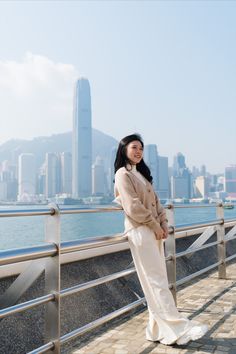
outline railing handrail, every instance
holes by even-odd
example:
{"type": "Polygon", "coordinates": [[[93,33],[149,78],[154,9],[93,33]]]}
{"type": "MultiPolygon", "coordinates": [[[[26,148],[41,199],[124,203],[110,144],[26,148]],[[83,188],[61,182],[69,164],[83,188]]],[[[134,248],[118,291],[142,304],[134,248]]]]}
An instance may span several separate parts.
{"type": "MultiPolygon", "coordinates": [[[[1,209],[0,212],[0,217],[12,217],[33,216],[54,215],[56,211],[57,210],[53,208],[50,208],[46,209],[27,209],[11,210],[5,209],[7,210],[1,209]]],[[[60,213],[61,215],[74,214],[95,213],[110,212],[119,212],[123,210],[121,207],[104,207],[100,208],[60,208],[60,213]]]]}
{"type": "MultiPolygon", "coordinates": [[[[33,246],[10,249],[0,251],[0,266],[3,265],[41,258],[55,255],[57,251],[57,247],[52,243],[44,243],[39,245],[33,246]]],[[[62,241],[60,245],[61,250],[61,254],[63,254],[89,249],[105,246],[116,244],[124,242],[127,242],[127,235],[121,233],[116,235],[108,236],[101,236],[81,239],[68,241],[62,241]]],[[[175,233],[176,233],[188,230],[190,234],[192,230],[193,231],[199,228],[203,229],[214,225],[221,225],[223,220],[216,220],[210,222],[202,223],[198,224],[196,223],[178,227],[178,225],[175,229],[175,233]]],[[[232,219],[230,220],[225,220],[224,225],[226,228],[228,223],[236,222],[236,219],[232,219]]],[[[172,232],[172,226],[170,226],[169,231],[172,232]]],[[[185,235],[181,237],[187,237],[185,235]]]]}
{"type": "MultiPolygon", "coordinates": [[[[50,207],[49,208],[27,209],[17,209],[13,210],[5,209],[0,209],[0,217],[11,217],[30,216],[53,215],[56,211],[54,208],[50,207]]],[[[123,208],[119,206],[99,207],[92,208],[88,207],[75,207],[61,208],[58,206],[61,215],[74,214],[92,213],[111,212],[118,212],[123,211],[123,208]]],[[[163,205],[165,209],[169,209],[174,208],[174,209],[185,208],[215,208],[218,206],[224,206],[224,203],[201,204],[195,203],[197,204],[181,204],[183,205],[175,204],[167,204],[163,205]]]]}
{"type": "Polygon", "coordinates": [[[57,248],[55,244],[51,243],[45,243],[43,244],[38,246],[26,247],[10,249],[0,251],[0,266],[3,265],[19,262],[30,260],[33,260],[46,257],[53,256],[58,253],[57,252],[57,248]]]}

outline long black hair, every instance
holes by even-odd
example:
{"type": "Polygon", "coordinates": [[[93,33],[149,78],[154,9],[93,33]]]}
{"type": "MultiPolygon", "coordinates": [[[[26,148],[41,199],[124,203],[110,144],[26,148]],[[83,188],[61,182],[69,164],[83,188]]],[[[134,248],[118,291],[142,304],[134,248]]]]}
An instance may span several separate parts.
{"type": "MultiPolygon", "coordinates": [[[[131,164],[128,158],[127,157],[127,145],[133,141],[139,141],[141,144],[143,148],[144,146],[141,136],[138,134],[133,134],[125,137],[120,141],[116,155],[116,157],[114,165],[114,168],[115,174],[119,168],[123,167],[127,168],[127,164],[131,164]]],[[[136,165],[137,170],[151,183],[152,183],[153,178],[149,168],[145,163],[143,159],[136,165]]]]}

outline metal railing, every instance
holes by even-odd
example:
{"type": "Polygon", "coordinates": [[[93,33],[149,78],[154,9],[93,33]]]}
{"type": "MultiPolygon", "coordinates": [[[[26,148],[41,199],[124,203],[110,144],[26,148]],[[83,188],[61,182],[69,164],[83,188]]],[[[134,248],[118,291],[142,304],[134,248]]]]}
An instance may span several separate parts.
{"type": "MultiPolygon", "coordinates": [[[[47,243],[40,246],[0,251],[0,266],[31,260],[30,266],[24,270],[0,298],[0,319],[44,304],[46,308],[45,320],[46,330],[45,344],[29,353],[44,353],[50,350],[54,353],[60,353],[60,346],[72,339],[87,332],[92,329],[145,303],[145,298],[141,298],[115,311],[62,336],[60,334],[60,299],[80,292],[85,290],[135,273],[135,268],[130,268],[62,290],[60,286],[60,275],[61,255],[85,250],[89,250],[110,245],[118,245],[127,241],[127,236],[123,234],[65,242],[60,241],[60,222],[61,215],[70,214],[110,212],[121,211],[121,208],[101,208],[81,210],[76,208],[60,209],[55,204],[46,209],[11,211],[0,211],[0,217],[12,217],[46,215],[45,230],[45,239],[47,243]],[[26,302],[14,305],[20,297],[43,271],[45,271],[45,295],[26,302]]],[[[226,262],[236,258],[236,253],[226,258],[226,243],[236,238],[236,219],[225,221],[223,205],[219,204],[216,208],[217,219],[212,221],[175,227],[174,216],[174,209],[181,206],[167,205],[167,217],[169,221],[169,236],[165,242],[166,260],[169,286],[176,301],[176,287],[189,281],[200,275],[218,267],[219,278],[226,278],[226,262]],[[194,253],[216,245],[218,250],[218,262],[176,281],[176,259],[185,256],[189,256],[194,253]],[[176,253],[176,239],[194,235],[200,235],[186,250],[176,253]],[[216,233],[217,241],[205,243],[216,233]],[[225,230],[231,228],[226,235],[225,230]]],[[[207,206],[194,206],[198,208],[207,206]]]]}

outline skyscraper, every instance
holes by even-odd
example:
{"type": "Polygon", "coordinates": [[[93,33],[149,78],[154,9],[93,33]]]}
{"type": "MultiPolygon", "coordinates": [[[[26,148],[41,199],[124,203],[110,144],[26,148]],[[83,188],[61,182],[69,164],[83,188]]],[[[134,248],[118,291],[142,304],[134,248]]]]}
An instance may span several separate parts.
{"type": "Polygon", "coordinates": [[[58,155],[57,153],[46,153],[46,197],[49,198],[53,197],[60,192],[60,166],[59,162],[58,155]]]}
{"type": "Polygon", "coordinates": [[[114,180],[115,176],[114,169],[114,164],[116,156],[117,151],[117,147],[116,146],[112,148],[110,154],[110,164],[108,176],[108,186],[110,195],[113,195],[114,193],[114,180]]]}
{"type": "Polygon", "coordinates": [[[74,102],[73,123],[72,146],[72,193],[74,198],[90,196],[92,183],[91,175],[92,159],[92,137],[91,114],[91,98],[89,80],[82,78],[77,81],[75,89],[74,102]]]}
{"type": "Polygon", "coordinates": [[[203,176],[198,176],[196,179],[195,183],[196,191],[196,197],[207,198],[209,193],[209,181],[207,177],[203,176]]]}
{"type": "Polygon", "coordinates": [[[172,176],[171,179],[171,197],[175,199],[176,198],[185,198],[189,199],[190,198],[189,185],[189,180],[188,176],[172,176]]]}
{"type": "Polygon", "coordinates": [[[101,196],[105,194],[105,176],[104,163],[101,157],[99,156],[97,156],[94,164],[92,167],[92,191],[93,195],[97,196],[101,196]]]}
{"type": "Polygon", "coordinates": [[[30,153],[24,153],[19,155],[19,170],[18,177],[19,175],[18,186],[18,200],[21,201],[32,201],[35,196],[36,190],[36,166],[35,155],[30,153]]]}
{"type": "Polygon", "coordinates": [[[71,195],[72,174],[72,157],[70,152],[63,152],[60,154],[61,170],[61,193],[65,193],[71,195]]]}
{"type": "Polygon", "coordinates": [[[144,158],[145,162],[148,166],[150,168],[151,174],[153,178],[153,186],[155,191],[159,190],[158,189],[158,157],[157,146],[154,144],[148,144],[150,145],[145,145],[144,152],[144,158]]]}
{"type": "Polygon", "coordinates": [[[158,193],[159,197],[165,199],[169,198],[169,183],[168,164],[168,157],[158,156],[158,193]]]}
{"type": "Polygon", "coordinates": [[[181,175],[181,171],[186,168],[185,160],[185,156],[181,153],[179,152],[175,157],[174,155],[173,170],[173,174],[174,176],[178,176],[181,175]]]}
{"type": "Polygon", "coordinates": [[[230,165],[225,168],[225,190],[231,198],[232,197],[236,198],[236,165],[230,165]]]}

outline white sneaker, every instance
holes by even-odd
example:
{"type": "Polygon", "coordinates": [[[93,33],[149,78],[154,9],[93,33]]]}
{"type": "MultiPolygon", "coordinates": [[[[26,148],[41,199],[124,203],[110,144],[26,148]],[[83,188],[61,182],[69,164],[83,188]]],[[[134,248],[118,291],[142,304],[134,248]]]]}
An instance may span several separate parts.
{"type": "Polygon", "coordinates": [[[205,335],[208,330],[208,326],[204,324],[205,325],[197,325],[193,326],[190,330],[180,337],[176,342],[177,345],[183,345],[188,343],[188,342],[192,340],[196,340],[200,338],[205,335]]]}

